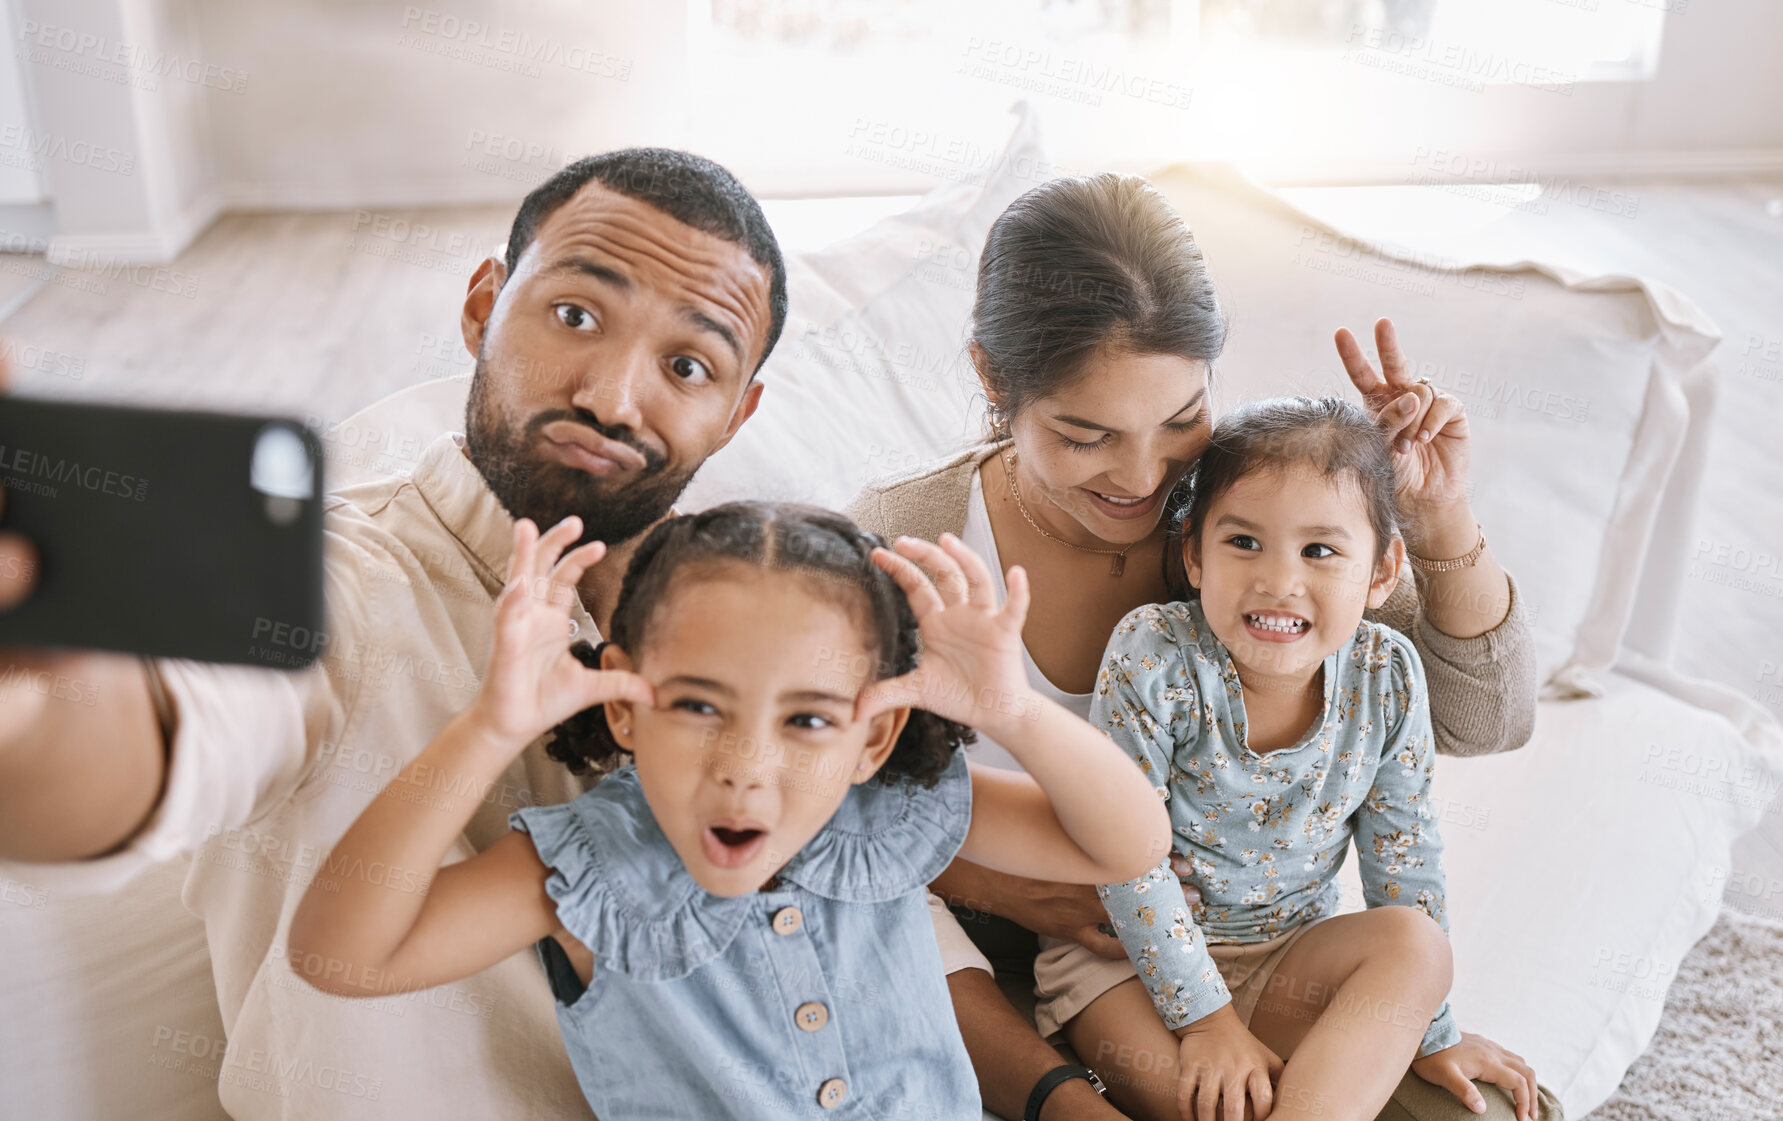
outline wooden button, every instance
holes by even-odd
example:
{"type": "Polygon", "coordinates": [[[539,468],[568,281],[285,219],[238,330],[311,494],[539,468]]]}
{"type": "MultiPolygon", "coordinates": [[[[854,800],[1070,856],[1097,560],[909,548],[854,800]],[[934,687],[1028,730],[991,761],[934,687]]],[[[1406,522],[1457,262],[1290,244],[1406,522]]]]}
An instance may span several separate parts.
{"type": "Polygon", "coordinates": [[[772,927],[777,934],[784,935],[789,935],[796,932],[801,928],[803,919],[802,912],[798,907],[789,905],[778,910],[774,915],[772,921],[772,927]]]}
{"type": "Polygon", "coordinates": [[[815,1032],[827,1025],[828,1015],[827,1007],[819,1002],[808,1002],[799,1006],[795,1011],[795,1022],[800,1029],[807,1032],[815,1032]]]}
{"type": "Polygon", "coordinates": [[[820,1087],[817,1096],[819,1104],[824,1108],[833,1108],[841,1103],[846,1096],[847,1090],[846,1082],[839,1078],[833,1078],[825,1081],[820,1087]]]}

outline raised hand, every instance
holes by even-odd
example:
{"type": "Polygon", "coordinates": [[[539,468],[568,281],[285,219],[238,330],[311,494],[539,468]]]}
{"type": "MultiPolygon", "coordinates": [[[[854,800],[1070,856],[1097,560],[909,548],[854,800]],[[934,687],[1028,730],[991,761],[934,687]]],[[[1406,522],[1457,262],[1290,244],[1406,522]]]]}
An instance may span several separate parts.
{"type": "Polygon", "coordinates": [[[983,560],[950,532],[938,544],[903,536],[894,543],[895,550],[875,549],[871,559],[899,583],[919,623],[923,650],[920,664],[913,672],[871,684],[856,699],[856,719],[868,719],[887,708],[915,706],[970,726],[988,730],[1025,716],[1035,702],[1022,662],[1021,633],[1030,601],[1026,572],[1017,565],[1007,571],[1008,600],[1000,607],[996,604],[991,574],[983,560]]]}
{"type": "Polygon", "coordinates": [[[1352,381],[1394,449],[1397,494],[1402,508],[1415,526],[1441,523],[1449,511],[1465,504],[1469,459],[1469,427],[1464,408],[1456,398],[1416,376],[1400,349],[1392,322],[1384,317],[1375,323],[1375,342],[1380,361],[1379,371],[1370,363],[1351,331],[1341,327],[1335,334],[1336,348],[1352,381]]]}
{"type": "Polygon", "coordinates": [[[629,700],[645,706],[654,704],[654,691],[646,680],[631,671],[589,670],[571,654],[570,620],[580,578],[605,554],[605,543],[591,542],[564,554],[563,549],[583,532],[580,518],[570,516],[541,536],[533,521],[523,518],[516,522],[507,582],[496,602],[495,638],[491,659],[474,706],[483,727],[515,752],[560,721],[593,705],[613,700],[629,700]]]}

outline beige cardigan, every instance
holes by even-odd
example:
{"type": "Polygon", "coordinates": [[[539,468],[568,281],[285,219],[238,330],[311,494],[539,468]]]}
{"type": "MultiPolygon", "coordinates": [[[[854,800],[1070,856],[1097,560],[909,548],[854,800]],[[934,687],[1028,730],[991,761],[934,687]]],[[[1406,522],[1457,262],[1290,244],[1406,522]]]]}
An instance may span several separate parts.
{"type": "MultiPolygon", "coordinates": [[[[1446,635],[1424,621],[1415,582],[1402,580],[1384,605],[1367,616],[1412,638],[1425,670],[1438,751],[1463,756],[1495,753],[1521,747],[1531,735],[1536,707],[1537,685],[1532,637],[1521,612],[1514,580],[1507,615],[1497,627],[1477,637],[1464,639],[1446,635]]],[[[972,476],[999,445],[981,442],[943,461],[866,485],[845,510],[861,527],[888,539],[904,534],[934,541],[944,532],[963,534],[972,476]]]]}

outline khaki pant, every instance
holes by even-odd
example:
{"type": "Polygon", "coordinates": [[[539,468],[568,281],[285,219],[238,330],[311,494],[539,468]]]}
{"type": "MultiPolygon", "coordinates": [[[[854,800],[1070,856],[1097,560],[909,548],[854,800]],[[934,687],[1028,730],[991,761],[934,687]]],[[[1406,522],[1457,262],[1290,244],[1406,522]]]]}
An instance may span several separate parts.
{"type": "MultiPolygon", "coordinates": [[[[1041,1035],[1049,1040],[1099,996],[1121,983],[1138,975],[1129,960],[1103,958],[1075,942],[1042,937],[1034,968],[1036,1004],[1033,1018],[1041,1035]]],[[[1209,944],[1208,950],[1231,994],[1234,1010],[1247,1026],[1259,1001],[1286,952],[1311,928],[1311,923],[1260,943],[1209,944]]]]}
{"type": "MultiPolygon", "coordinates": [[[[1041,938],[1039,955],[1029,957],[1033,967],[1031,979],[1019,966],[1023,946],[1031,956],[1034,936],[1003,920],[980,914],[964,924],[936,897],[931,905],[949,973],[960,967],[990,970],[1018,1008],[1028,1011],[1041,1034],[1066,1053],[1071,1049],[1058,1036],[1058,1029],[1110,988],[1138,975],[1128,960],[1102,958],[1074,943],[1041,938]],[[1033,1007],[1020,998],[1031,991],[1033,1007]]],[[[1516,1121],[1514,1102],[1509,1093],[1491,1084],[1475,1081],[1487,1108],[1483,1114],[1474,1114],[1447,1089],[1430,1084],[1409,1070],[1375,1121],[1516,1121]]],[[[1302,927],[1264,943],[1208,946],[1232,994],[1236,1010],[1246,1025],[1286,950],[1308,927],[1302,927]]],[[[1538,1086],[1538,1121],[1564,1121],[1563,1107],[1547,1088],[1538,1086]]]]}

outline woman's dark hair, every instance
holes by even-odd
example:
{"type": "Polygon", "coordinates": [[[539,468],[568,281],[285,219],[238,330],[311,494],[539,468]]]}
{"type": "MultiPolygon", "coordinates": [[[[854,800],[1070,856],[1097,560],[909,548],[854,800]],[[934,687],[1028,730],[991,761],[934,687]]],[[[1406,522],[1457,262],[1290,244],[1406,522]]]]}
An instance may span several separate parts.
{"type": "MultiPolygon", "coordinates": [[[[650,624],[678,576],[734,563],[799,572],[810,577],[814,587],[861,614],[877,681],[914,670],[920,653],[918,623],[900,587],[870,559],[872,548],[886,544],[879,536],[861,531],[847,516],[798,503],[749,501],[730,503],[663,521],[644,538],[629,562],[608,630],[608,639],[636,658],[647,643],[650,624]]],[[[908,778],[932,786],[960,746],[976,738],[971,728],[914,708],[879,776],[908,778]]],[[[624,751],[610,733],[603,706],[595,705],[556,726],[547,752],[579,774],[605,767],[624,751]]],[[[583,664],[596,665],[596,648],[584,642],[572,648],[583,664]]]]}
{"type": "Polygon", "coordinates": [[[1360,490],[1375,538],[1374,560],[1378,564],[1398,526],[1393,462],[1386,436],[1359,405],[1338,397],[1293,396],[1250,402],[1222,415],[1211,442],[1191,472],[1189,495],[1179,532],[1187,537],[1199,537],[1212,504],[1238,481],[1256,472],[1309,464],[1327,478],[1342,475],[1352,478],[1360,490]]]}
{"type": "Polygon", "coordinates": [[[1021,195],[993,223],[980,262],[972,321],[972,339],[985,354],[981,374],[1005,421],[993,427],[993,436],[1006,437],[1006,422],[1033,401],[1051,394],[1081,375],[1089,361],[1107,347],[1205,361],[1211,366],[1224,347],[1226,327],[1204,259],[1188,227],[1160,192],[1140,177],[1107,174],[1051,180],[1021,195]]]}

